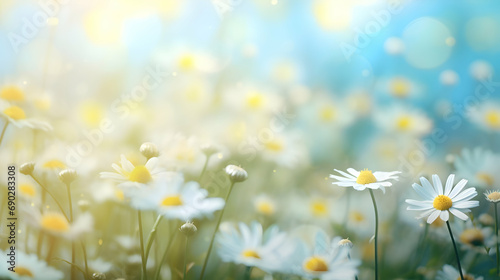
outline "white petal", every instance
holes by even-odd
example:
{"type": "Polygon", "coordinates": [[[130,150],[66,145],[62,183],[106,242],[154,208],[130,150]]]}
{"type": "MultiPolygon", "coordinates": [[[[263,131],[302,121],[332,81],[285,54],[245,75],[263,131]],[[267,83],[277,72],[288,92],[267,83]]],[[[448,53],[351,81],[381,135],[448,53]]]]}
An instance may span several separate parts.
{"type": "Polygon", "coordinates": [[[419,211],[432,209],[434,207],[431,205],[420,205],[418,206],[409,206],[408,205],[407,210],[415,210],[419,211]]]}
{"type": "Polygon", "coordinates": [[[436,197],[438,194],[430,183],[425,177],[421,177],[420,179],[423,189],[424,187],[425,192],[430,194],[433,196],[431,197],[436,197]]]}
{"type": "Polygon", "coordinates": [[[447,220],[448,222],[449,216],[449,212],[445,210],[446,211],[441,211],[440,216],[441,219],[446,222],[447,220]]]}
{"type": "Polygon", "coordinates": [[[453,207],[448,210],[455,216],[465,221],[466,220],[468,219],[468,216],[460,211],[461,210],[456,209],[453,207]]]}
{"type": "Polygon", "coordinates": [[[460,193],[460,191],[464,188],[468,181],[464,179],[462,179],[453,189],[450,194],[449,196],[453,201],[453,199],[456,195],[460,193]]]}
{"type": "Polygon", "coordinates": [[[434,210],[434,213],[433,211],[429,217],[428,216],[427,223],[429,223],[430,224],[434,222],[440,214],[441,211],[437,210],[434,210]]]}
{"type": "Polygon", "coordinates": [[[479,205],[479,201],[461,201],[457,203],[453,203],[453,207],[458,209],[463,208],[469,208],[478,207],[479,205]]]}
{"type": "Polygon", "coordinates": [[[398,171],[388,172],[384,172],[376,171],[378,172],[374,172],[373,174],[377,180],[378,181],[384,181],[390,179],[392,179],[397,180],[398,178],[397,176],[393,176],[402,172],[398,171]]]}
{"type": "Polygon", "coordinates": [[[439,195],[443,195],[443,187],[440,179],[438,175],[435,174],[431,176],[433,181],[434,187],[436,191],[439,195]]]}
{"type": "Polygon", "coordinates": [[[411,199],[406,199],[405,202],[412,205],[419,206],[428,205],[432,205],[432,201],[419,201],[411,199]]]}
{"type": "Polygon", "coordinates": [[[467,198],[470,199],[478,195],[475,188],[469,188],[457,195],[453,198],[452,197],[452,201],[457,202],[463,200],[467,200],[467,198]]]}
{"type": "Polygon", "coordinates": [[[415,183],[412,186],[415,191],[423,198],[429,200],[433,200],[434,198],[431,193],[427,193],[423,187],[415,183]]]}
{"type": "Polygon", "coordinates": [[[344,187],[350,187],[356,185],[356,183],[354,182],[332,182],[332,184],[344,187]]]}
{"type": "Polygon", "coordinates": [[[334,169],[334,170],[347,178],[355,179],[357,178],[347,173],[340,170],[334,169]]]}
{"type": "Polygon", "coordinates": [[[134,169],[134,165],[123,155],[121,155],[121,165],[124,170],[128,172],[132,172],[134,169]]]}
{"type": "Polygon", "coordinates": [[[428,210],[427,210],[419,215],[420,216],[415,217],[418,219],[420,219],[429,215],[433,212],[436,211],[433,207],[432,209],[428,210]]]}
{"type": "Polygon", "coordinates": [[[450,174],[446,182],[445,191],[444,190],[444,195],[449,196],[450,193],[453,187],[454,179],[455,175],[454,174],[450,174]]]}
{"type": "Polygon", "coordinates": [[[359,176],[360,172],[355,170],[356,169],[350,168],[348,168],[347,171],[353,175],[353,176],[357,178],[359,176]]]}
{"type": "Polygon", "coordinates": [[[361,191],[366,189],[365,185],[356,184],[352,186],[354,187],[353,188],[356,190],[361,191]]]}
{"type": "Polygon", "coordinates": [[[334,175],[331,174],[329,177],[333,179],[335,179],[343,182],[348,181],[352,182],[356,180],[348,178],[347,178],[334,175]]]}

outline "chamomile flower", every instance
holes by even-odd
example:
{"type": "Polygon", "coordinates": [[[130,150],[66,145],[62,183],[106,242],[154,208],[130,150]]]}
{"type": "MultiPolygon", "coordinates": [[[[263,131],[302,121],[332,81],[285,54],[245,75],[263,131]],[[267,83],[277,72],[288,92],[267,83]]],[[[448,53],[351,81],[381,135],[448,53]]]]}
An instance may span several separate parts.
{"type": "Polygon", "coordinates": [[[500,184],[500,175],[496,167],[500,164],[500,156],[488,150],[483,149],[479,147],[477,147],[472,150],[467,149],[462,150],[461,155],[455,158],[454,165],[458,176],[469,179],[471,184],[484,187],[484,186],[491,187],[500,184]]]}
{"type": "Polygon", "coordinates": [[[93,231],[94,218],[88,212],[81,215],[72,223],[69,222],[63,214],[56,212],[51,212],[41,213],[35,210],[35,208],[31,208],[29,214],[28,222],[48,234],[57,237],[61,237],[70,240],[78,239],[82,234],[93,231]]]}
{"type": "Polygon", "coordinates": [[[199,184],[193,181],[185,183],[182,173],[169,172],[166,176],[163,177],[155,184],[146,189],[133,189],[128,193],[133,207],[142,210],[158,210],[159,213],[170,219],[189,220],[206,217],[211,217],[215,211],[222,209],[225,203],[223,199],[217,197],[211,198],[207,198],[208,194],[207,190],[200,188],[199,184]]]}
{"type": "Polygon", "coordinates": [[[331,242],[325,232],[319,231],[315,237],[314,247],[313,248],[303,245],[297,253],[292,256],[294,265],[292,266],[296,273],[308,279],[323,279],[336,280],[353,279],[357,273],[357,267],[360,261],[348,258],[350,248],[347,246],[339,246],[340,237],[335,237],[331,242]]]}
{"type": "Polygon", "coordinates": [[[232,262],[238,264],[243,264],[246,266],[257,267],[268,272],[278,271],[282,268],[283,262],[289,255],[291,247],[287,243],[287,235],[279,231],[276,226],[271,226],[263,233],[262,225],[255,221],[249,226],[243,223],[239,223],[239,232],[233,227],[222,226],[216,241],[219,245],[218,253],[223,262],[232,262]]]}
{"type": "Polygon", "coordinates": [[[127,187],[133,186],[138,187],[142,185],[148,184],[156,179],[164,173],[162,169],[158,167],[158,158],[154,157],[148,160],[145,165],[138,165],[134,166],[124,155],[121,155],[120,165],[113,163],[112,168],[117,172],[101,172],[100,174],[101,178],[107,178],[112,179],[120,183],[120,186],[127,187]]]}
{"type": "MultiPolygon", "coordinates": [[[[453,280],[462,278],[461,277],[459,271],[450,265],[444,265],[442,270],[439,271],[436,276],[436,280],[448,280],[452,279],[453,280]]],[[[464,279],[469,280],[483,280],[483,277],[479,277],[470,275],[464,273],[464,279]]]]}
{"type": "Polygon", "coordinates": [[[25,95],[22,89],[14,85],[9,85],[2,87],[0,90],[0,99],[2,99],[11,102],[21,102],[25,101],[25,95]]]}
{"type": "Polygon", "coordinates": [[[28,118],[24,109],[16,105],[12,105],[7,102],[0,101],[0,115],[6,119],[10,123],[18,128],[27,127],[34,129],[46,131],[51,131],[52,127],[49,123],[32,118],[28,118]]]}
{"type": "MultiPolygon", "coordinates": [[[[465,223],[456,223],[456,227],[459,229],[458,240],[464,245],[461,249],[469,250],[473,250],[480,253],[484,254],[488,253],[485,248],[494,248],[495,244],[492,227],[483,227],[475,225],[469,220],[465,223]]],[[[489,253],[494,255],[494,250],[490,250],[489,253]]]]}
{"type": "Polygon", "coordinates": [[[500,202],[500,191],[498,190],[491,191],[491,190],[483,194],[485,195],[487,201],[494,203],[496,203],[500,202]]]}
{"type": "Polygon", "coordinates": [[[45,261],[41,260],[34,254],[27,254],[21,251],[16,251],[16,258],[17,258],[15,267],[14,272],[8,270],[8,265],[9,258],[7,255],[9,251],[0,251],[0,279],[23,280],[33,279],[42,280],[55,280],[64,279],[64,274],[60,271],[54,268],[49,266],[45,261]]]}
{"type": "Polygon", "coordinates": [[[404,200],[411,206],[408,206],[407,210],[415,210],[424,211],[418,218],[428,217],[427,219],[427,223],[432,223],[439,217],[444,221],[448,221],[450,213],[459,218],[465,221],[469,218],[465,213],[470,212],[470,208],[479,206],[479,201],[469,201],[477,195],[476,188],[470,188],[463,190],[468,180],[463,179],[453,188],[455,174],[450,174],[446,182],[444,190],[439,176],[435,174],[432,175],[433,185],[424,177],[420,178],[421,185],[415,183],[411,186],[425,201],[420,201],[409,199],[404,200]]]}
{"type": "Polygon", "coordinates": [[[374,119],[377,126],[386,131],[403,135],[421,136],[430,132],[432,128],[432,121],[422,112],[418,110],[401,106],[396,106],[389,108],[381,108],[375,112],[374,119]]]}
{"type": "Polygon", "coordinates": [[[367,188],[372,189],[381,189],[385,194],[385,187],[389,187],[392,186],[392,183],[386,180],[398,180],[397,174],[401,173],[400,171],[384,172],[377,171],[372,173],[370,170],[366,170],[358,171],[352,168],[348,168],[347,171],[348,173],[335,169],[339,173],[345,177],[330,174],[330,177],[339,181],[340,182],[333,182],[332,184],[344,187],[352,187],[356,190],[361,191],[367,188]]]}
{"type": "Polygon", "coordinates": [[[473,123],[477,125],[481,128],[486,131],[493,132],[500,132],[500,104],[496,103],[488,102],[485,102],[473,107],[467,111],[469,120],[473,123]]]}

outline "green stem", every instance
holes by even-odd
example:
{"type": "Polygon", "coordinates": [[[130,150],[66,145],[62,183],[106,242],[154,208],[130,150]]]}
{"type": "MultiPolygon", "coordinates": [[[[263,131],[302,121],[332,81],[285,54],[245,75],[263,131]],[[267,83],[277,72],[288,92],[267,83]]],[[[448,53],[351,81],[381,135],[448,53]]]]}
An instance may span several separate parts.
{"type": "Polygon", "coordinates": [[[451,229],[449,222],[448,220],[446,223],[453,245],[457,261],[459,273],[460,273],[461,280],[464,280],[464,278],[461,265],[460,262],[458,251],[453,235],[451,229]]]}
{"type": "Polygon", "coordinates": [[[378,212],[376,203],[372,188],[371,190],[370,188],[369,190],[373,204],[375,215],[375,233],[374,238],[375,256],[375,280],[378,280],[378,212]]]}
{"type": "Polygon", "coordinates": [[[247,266],[245,270],[245,274],[244,279],[246,280],[250,280],[251,276],[251,274],[252,266],[247,266]]]}
{"type": "Polygon", "coordinates": [[[60,209],[62,213],[66,219],[66,220],[70,221],[70,220],[64,211],[62,206],[57,199],[53,196],[51,192],[49,192],[47,188],[32,174],[29,175],[40,185],[40,186],[43,190],[44,191],[51,196],[60,209]]]}
{"type": "Polygon", "coordinates": [[[201,173],[199,177],[198,182],[201,182],[201,180],[207,168],[210,157],[211,156],[206,156],[206,157],[203,168],[202,169],[201,173]]]}
{"type": "Polygon", "coordinates": [[[497,271],[497,275],[500,275],[500,256],[499,241],[498,230],[499,232],[498,225],[498,218],[497,203],[494,203],[495,213],[495,226],[496,244],[496,261],[497,259],[496,265],[497,271]]]}
{"type": "Polygon", "coordinates": [[[148,258],[152,244],[155,238],[156,234],[157,228],[163,216],[160,213],[157,218],[155,223],[154,224],[150,233],[149,234],[146,245],[146,248],[144,256],[145,260],[145,264],[147,265],[148,258]]]}
{"type": "Polygon", "coordinates": [[[184,264],[183,275],[183,279],[186,279],[187,269],[187,259],[189,238],[190,237],[186,236],[185,248],[184,259],[184,264]]]}
{"type": "Polygon", "coordinates": [[[177,230],[173,229],[172,228],[172,232],[169,238],[169,243],[168,241],[167,247],[162,257],[155,274],[155,280],[159,279],[159,278],[161,271],[162,265],[165,261],[167,257],[168,253],[169,250],[172,244],[174,239],[177,232],[177,230]]]}
{"type": "MultiPolygon", "coordinates": [[[[74,222],[73,221],[73,209],[72,204],[71,191],[70,184],[66,184],[68,197],[70,218],[70,223],[74,222]]],[[[71,258],[71,263],[75,264],[75,258],[76,260],[75,251],[75,246],[74,242],[72,242],[71,251],[72,249],[71,258]]],[[[71,269],[71,280],[74,280],[76,276],[76,270],[74,266],[72,264],[71,269]]]]}
{"type": "Polygon", "coordinates": [[[140,246],[141,254],[142,268],[141,279],[143,280],[147,280],[146,261],[144,251],[144,240],[143,236],[142,217],[141,212],[142,211],[138,210],[138,222],[139,228],[140,246]]]}
{"type": "Polygon", "coordinates": [[[88,279],[89,273],[88,268],[87,253],[85,244],[82,240],[81,245],[84,259],[85,269],[85,273],[84,278],[87,279],[88,279]]]}
{"type": "Polygon", "coordinates": [[[200,277],[199,279],[202,280],[204,275],[210,254],[213,247],[214,240],[219,228],[228,200],[231,193],[234,185],[236,183],[232,182],[231,181],[231,186],[230,184],[229,190],[226,196],[225,201],[224,207],[222,209],[214,231],[212,236],[208,250],[204,262],[200,277]]]}
{"type": "Polygon", "coordinates": [[[10,121],[6,120],[5,124],[2,130],[0,137],[0,146],[1,144],[3,139],[7,128],[9,123],[9,122],[10,121]]]}

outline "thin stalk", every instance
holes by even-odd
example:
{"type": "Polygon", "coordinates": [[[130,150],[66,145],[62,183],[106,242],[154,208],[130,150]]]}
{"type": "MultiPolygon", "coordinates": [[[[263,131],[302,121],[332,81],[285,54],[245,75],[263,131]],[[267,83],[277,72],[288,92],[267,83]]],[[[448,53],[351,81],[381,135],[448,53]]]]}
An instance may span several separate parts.
{"type": "Polygon", "coordinates": [[[142,211],[138,210],[138,219],[139,231],[141,255],[142,270],[141,277],[142,280],[147,280],[147,276],[146,265],[144,250],[144,239],[143,235],[142,218],[141,212],[142,211]]]}
{"type": "Polygon", "coordinates": [[[69,221],[69,219],[65,212],[64,211],[62,206],[59,202],[48,190],[33,174],[30,174],[30,175],[33,179],[34,180],[38,183],[43,190],[44,191],[51,196],[60,209],[65,218],[69,221]]]}
{"type": "Polygon", "coordinates": [[[453,235],[451,229],[449,222],[448,220],[446,223],[453,245],[457,261],[459,273],[460,273],[461,280],[464,280],[464,278],[461,265],[460,262],[458,251],[453,235]]]}
{"type": "Polygon", "coordinates": [[[235,183],[233,182],[232,182],[229,188],[229,190],[226,196],[225,200],[225,204],[221,211],[221,212],[211,239],[211,241],[204,262],[200,277],[200,280],[202,280],[204,275],[210,254],[213,247],[214,240],[219,228],[225,209],[227,205],[228,200],[233,188],[235,183]]]}
{"type": "Polygon", "coordinates": [[[2,142],[6,131],[7,127],[9,123],[9,122],[10,121],[6,120],[5,124],[2,130],[0,137],[0,146],[2,142]]]}
{"type": "Polygon", "coordinates": [[[145,264],[147,265],[148,258],[152,244],[155,238],[158,225],[159,225],[161,220],[163,216],[160,213],[157,218],[148,237],[144,256],[145,260],[145,264]]]}
{"type": "Polygon", "coordinates": [[[369,190],[373,204],[375,215],[375,233],[374,238],[375,256],[375,280],[378,280],[378,211],[374,195],[372,189],[369,189],[369,190]]]}
{"type": "Polygon", "coordinates": [[[251,266],[246,266],[244,278],[246,280],[250,280],[251,276],[251,271],[253,267],[251,266]]]}
{"type": "Polygon", "coordinates": [[[186,279],[187,269],[187,260],[188,248],[189,238],[190,237],[186,236],[185,248],[184,259],[184,264],[183,275],[183,279],[186,279]]]}
{"type": "Polygon", "coordinates": [[[500,254],[499,243],[499,239],[498,230],[499,232],[498,225],[498,214],[497,203],[494,203],[495,217],[495,226],[496,244],[496,261],[497,275],[500,275],[500,254]]]}
{"type": "Polygon", "coordinates": [[[165,261],[167,257],[169,250],[172,244],[174,239],[177,232],[177,230],[171,228],[172,232],[170,235],[169,240],[167,246],[163,255],[156,271],[154,279],[156,280],[160,278],[159,277],[161,272],[162,265],[165,261]]]}
{"type": "Polygon", "coordinates": [[[201,172],[199,177],[198,182],[201,182],[201,180],[207,168],[210,157],[210,155],[207,155],[205,161],[201,172]]]}
{"type": "Polygon", "coordinates": [[[56,246],[57,239],[51,236],[49,239],[49,246],[47,255],[45,260],[47,264],[49,264],[51,260],[55,250],[56,246]]]}
{"type": "Polygon", "coordinates": [[[89,273],[88,268],[87,253],[85,244],[82,240],[81,242],[82,252],[83,253],[85,269],[85,279],[88,279],[89,273]]]}
{"type": "MultiPolygon", "coordinates": [[[[350,252],[349,254],[348,252],[347,256],[350,261],[351,259],[350,252]]],[[[355,278],[355,280],[358,280],[358,277],[356,273],[355,278]]]]}
{"type": "MultiPolygon", "coordinates": [[[[69,218],[70,223],[73,223],[73,212],[72,201],[70,184],[66,184],[67,190],[68,199],[69,207],[69,211],[70,215],[69,218]]],[[[72,242],[71,247],[72,252],[71,253],[71,263],[75,264],[76,257],[75,254],[75,244],[76,243],[72,242]]],[[[71,280],[74,280],[76,277],[76,270],[74,266],[72,264],[71,269],[71,280]]]]}

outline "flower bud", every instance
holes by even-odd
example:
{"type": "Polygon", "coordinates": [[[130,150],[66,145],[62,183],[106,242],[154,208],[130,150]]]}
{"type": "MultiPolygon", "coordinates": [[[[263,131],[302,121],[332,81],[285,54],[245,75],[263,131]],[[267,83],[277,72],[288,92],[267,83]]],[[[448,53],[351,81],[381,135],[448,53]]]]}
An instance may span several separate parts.
{"type": "Polygon", "coordinates": [[[351,248],[353,247],[353,243],[348,239],[343,239],[338,242],[338,246],[342,247],[346,247],[351,248]]]}
{"type": "Polygon", "coordinates": [[[35,164],[34,162],[27,162],[29,163],[25,163],[20,166],[20,172],[25,175],[31,175],[33,173],[35,164]]]}
{"type": "Polygon", "coordinates": [[[60,171],[58,175],[59,178],[63,183],[68,184],[72,183],[77,177],[77,173],[75,170],[71,169],[66,169],[61,171],[60,171]]]}
{"type": "Polygon", "coordinates": [[[179,230],[187,237],[193,236],[195,232],[196,234],[197,228],[192,222],[187,222],[181,226],[179,230]]]}
{"type": "Polygon", "coordinates": [[[158,157],[159,155],[159,151],[156,145],[150,142],[146,142],[141,145],[140,150],[141,154],[148,159],[152,158],[153,157],[158,157]]]}
{"type": "Polygon", "coordinates": [[[235,182],[241,182],[245,181],[248,177],[248,173],[242,168],[238,166],[234,165],[229,165],[225,168],[225,172],[229,175],[230,180],[234,183],[235,182]]]}

